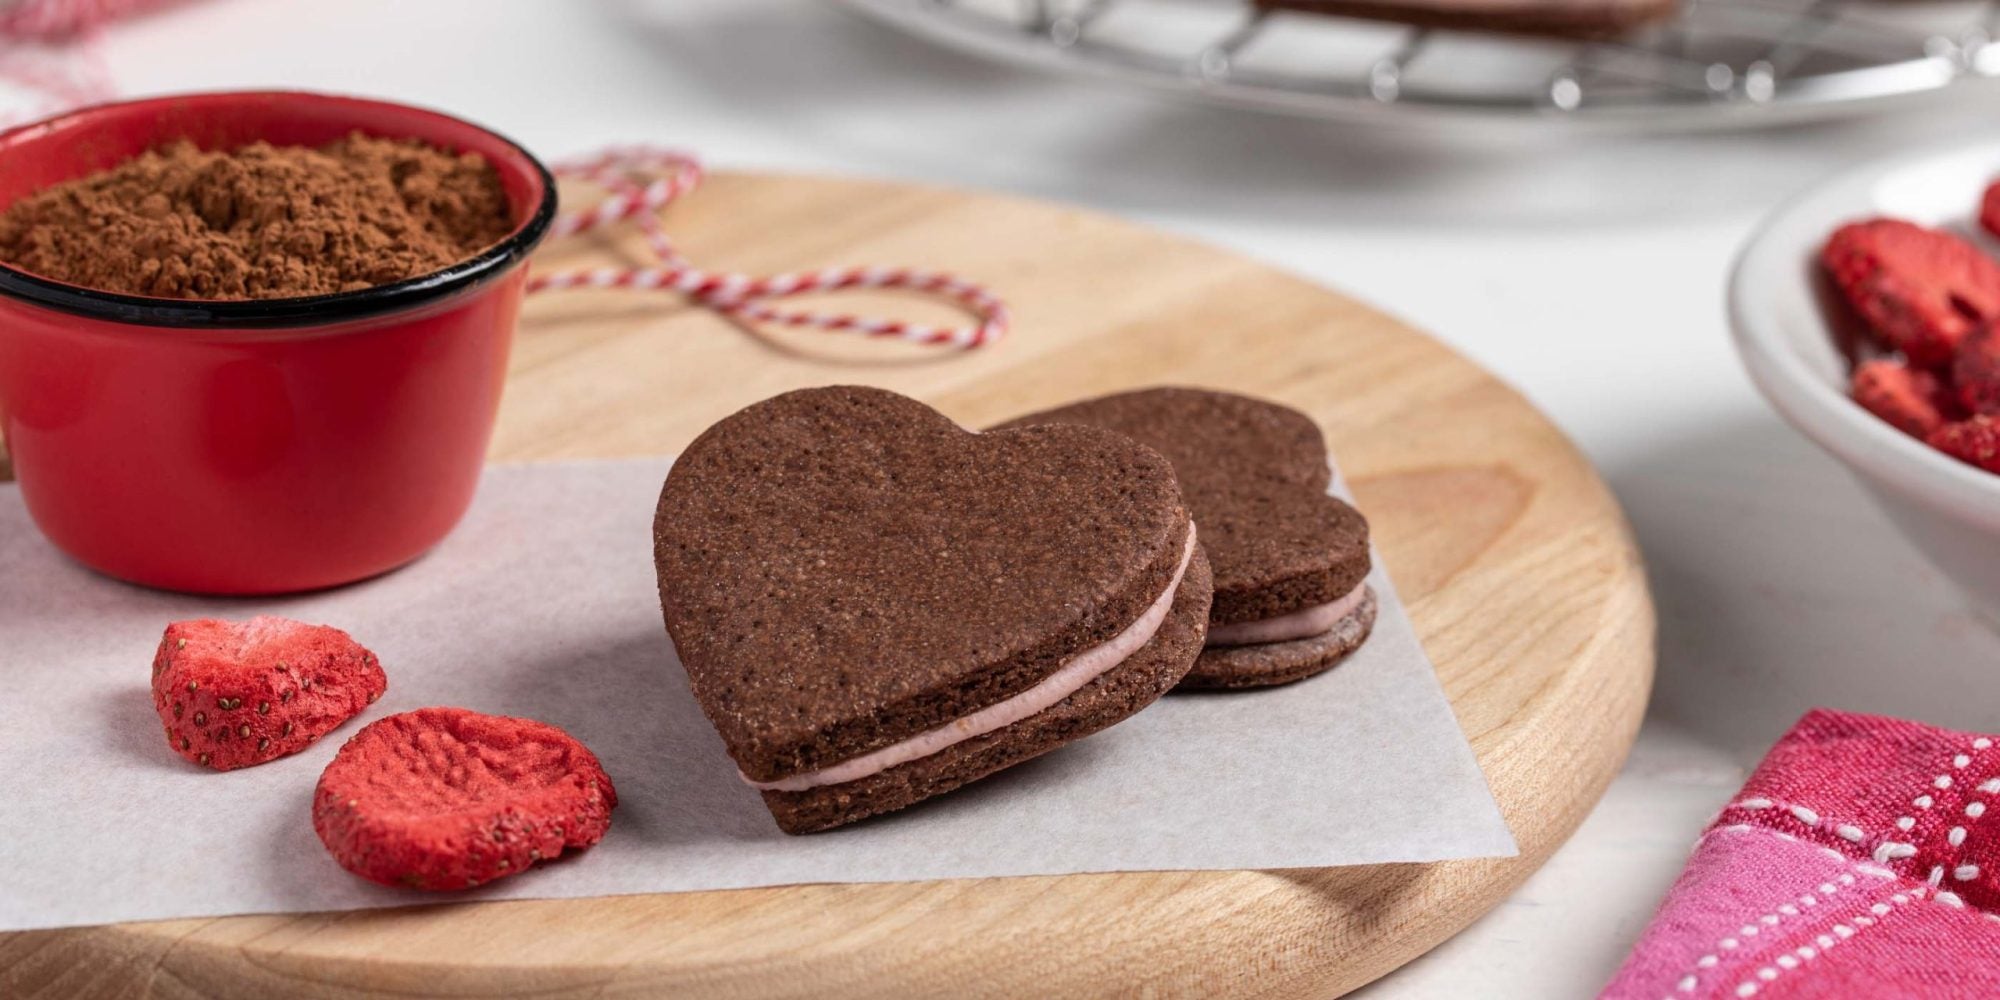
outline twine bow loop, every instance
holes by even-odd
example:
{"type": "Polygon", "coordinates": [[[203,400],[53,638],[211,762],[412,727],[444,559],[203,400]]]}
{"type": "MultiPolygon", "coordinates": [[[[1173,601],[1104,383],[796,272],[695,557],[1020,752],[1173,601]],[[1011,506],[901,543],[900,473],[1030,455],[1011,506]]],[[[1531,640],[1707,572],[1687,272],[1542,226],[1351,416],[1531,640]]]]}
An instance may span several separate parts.
{"type": "Polygon", "coordinates": [[[704,174],[699,161],[686,153],[642,147],[620,147],[552,167],[554,174],[590,183],[605,191],[607,196],[589,208],[560,215],[550,228],[552,237],[570,236],[624,221],[634,222],[658,261],[654,266],[585,268],[533,275],[527,291],[580,288],[619,288],[673,291],[713,311],[741,320],[893,338],[917,343],[975,349],[1006,334],[1010,318],[1004,301],[977,284],[944,272],[910,268],[860,267],[829,268],[763,277],[697,268],[677,251],[659,219],[660,210],[698,187],[704,174]],[[859,288],[907,290],[947,300],[967,312],[976,321],[968,326],[943,327],[906,321],[776,307],[771,303],[787,297],[859,288]]]}

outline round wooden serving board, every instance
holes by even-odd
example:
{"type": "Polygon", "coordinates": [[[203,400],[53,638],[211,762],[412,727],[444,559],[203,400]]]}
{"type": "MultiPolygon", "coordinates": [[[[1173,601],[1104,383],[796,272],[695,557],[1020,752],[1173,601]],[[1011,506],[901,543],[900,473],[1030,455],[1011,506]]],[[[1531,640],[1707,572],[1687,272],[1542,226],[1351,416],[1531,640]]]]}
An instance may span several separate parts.
{"type": "MultiPolygon", "coordinates": [[[[924,399],[971,427],[1084,396],[1163,382],[1209,385],[1276,399],[1312,414],[1328,435],[1521,850],[1514,859],[1306,870],[1114,874],[867,885],[824,885],[616,898],[442,905],[319,915],[238,917],[29,933],[0,938],[0,969],[22,996],[372,997],[786,997],[1191,995],[1335,996],[1376,978],[1444,940],[1503,899],[1570,835],[1622,765],[1652,682],[1654,620],[1639,556],[1615,500],[1572,445],[1518,394],[1428,337],[1342,295],[1214,249],[1071,208],[965,192],[811,178],[723,175],[668,213],[668,227],[692,260],[758,274],[850,262],[946,268],[995,287],[1014,307],[1015,332],[999,345],[970,354],[818,333],[746,331],[661,293],[564,292],[527,304],[493,457],[500,460],[668,454],[736,408],[790,388],[842,382],[874,383],[924,399]]],[[[581,239],[546,249],[538,267],[619,262],[639,246],[581,239]]],[[[869,294],[822,299],[849,310],[947,320],[955,314],[904,296],[869,294]]]]}

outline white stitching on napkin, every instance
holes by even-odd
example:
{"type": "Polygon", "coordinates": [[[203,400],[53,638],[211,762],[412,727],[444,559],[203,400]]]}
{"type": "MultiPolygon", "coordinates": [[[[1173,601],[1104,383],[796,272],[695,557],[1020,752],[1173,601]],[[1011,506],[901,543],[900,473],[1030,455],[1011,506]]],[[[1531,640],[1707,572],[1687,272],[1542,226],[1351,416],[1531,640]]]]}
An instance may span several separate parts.
{"type": "MultiPolygon", "coordinates": [[[[1871,916],[1855,916],[1851,921],[1854,927],[1844,934],[1838,933],[1842,924],[1834,928],[1838,936],[1830,938],[1823,935],[1814,942],[1819,946],[1802,946],[1789,953],[1777,956],[1772,963],[1757,970],[1752,978],[1746,979],[1738,984],[1735,990],[1736,997],[1750,997],[1759,992],[1761,985],[1774,981],[1784,972],[1796,969],[1877,922],[1877,918],[1887,915],[1892,909],[1891,904],[1877,903],[1870,907],[1871,916]]],[[[1891,897],[1891,903],[1899,907],[1914,898],[1922,899],[1927,891],[1919,888],[1906,893],[1898,893],[1891,897]]]]}

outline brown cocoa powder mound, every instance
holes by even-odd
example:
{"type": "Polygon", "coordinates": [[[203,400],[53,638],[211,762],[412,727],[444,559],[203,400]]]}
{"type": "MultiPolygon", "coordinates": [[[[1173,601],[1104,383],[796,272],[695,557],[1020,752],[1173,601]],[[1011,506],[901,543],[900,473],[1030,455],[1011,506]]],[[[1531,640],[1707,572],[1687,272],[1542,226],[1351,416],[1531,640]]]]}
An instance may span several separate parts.
{"type": "Polygon", "coordinates": [[[0,260],[32,273],[86,287],[142,296],[214,300],[287,298],[361,289],[426,274],[473,256],[512,230],[506,197],[495,169],[477,154],[451,154],[417,141],[380,139],[356,134],[318,149],[257,143],[229,151],[205,151],[184,140],[140,155],[113,168],[44,189],[0,211],[0,260]]]}

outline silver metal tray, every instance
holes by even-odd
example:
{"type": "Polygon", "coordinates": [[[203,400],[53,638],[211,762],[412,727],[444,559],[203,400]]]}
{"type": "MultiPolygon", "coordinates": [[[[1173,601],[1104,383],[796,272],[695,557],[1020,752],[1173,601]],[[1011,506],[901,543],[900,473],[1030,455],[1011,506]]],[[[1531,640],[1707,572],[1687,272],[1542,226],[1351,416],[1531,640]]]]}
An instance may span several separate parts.
{"type": "Polygon", "coordinates": [[[1330,119],[1416,122],[1545,120],[1685,128],[1753,126],[1848,114],[2000,77],[2000,48],[1990,41],[2000,21],[2000,0],[1686,0],[1675,19],[1618,41],[1578,42],[1425,29],[1314,15],[1259,12],[1240,0],[843,0],[866,15],[946,46],[1017,64],[1133,84],[1214,103],[1330,119]]]}

